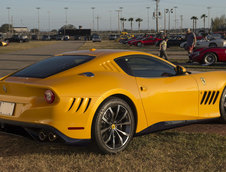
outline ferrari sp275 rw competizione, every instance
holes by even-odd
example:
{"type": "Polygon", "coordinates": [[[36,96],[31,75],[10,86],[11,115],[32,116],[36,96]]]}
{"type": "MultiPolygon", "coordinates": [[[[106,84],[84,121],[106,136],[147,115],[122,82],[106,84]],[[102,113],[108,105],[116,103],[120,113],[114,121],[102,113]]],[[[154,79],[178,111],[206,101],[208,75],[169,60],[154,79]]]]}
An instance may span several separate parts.
{"type": "Polygon", "coordinates": [[[122,50],[98,50],[93,49],[89,50],[69,52],[49,58],[34,64],[27,67],[0,79],[0,125],[2,130],[7,130],[7,128],[21,128],[34,137],[42,141],[52,141],[59,140],[69,143],[76,143],[91,140],[95,141],[100,150],[106,153],[115,153],[121,151],[127,147],[133,136],[167,128],[175,124],[183,124],[190,121],[202,120],[218,118],[225,122],[226,118],[226,71],[209,72],[192,74],[188,72],[181,66],[177,66],[167,61],[150,54],[142,52],[122,50]]]}

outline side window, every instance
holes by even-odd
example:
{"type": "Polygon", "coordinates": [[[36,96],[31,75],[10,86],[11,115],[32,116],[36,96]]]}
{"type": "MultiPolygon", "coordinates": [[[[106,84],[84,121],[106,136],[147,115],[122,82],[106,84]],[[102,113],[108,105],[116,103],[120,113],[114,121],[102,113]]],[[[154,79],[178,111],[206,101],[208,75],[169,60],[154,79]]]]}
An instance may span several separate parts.
{"type": "Polygon", "coordinates": [[[133,55],[131,56],[127,56],[116,59],[115,60],[118,65],[128,74],[137,77],[146,77],[150,78],[155,77],[162,77],[175,76],[176,74],[174,67],[160,60],[153,57],[142,55],[133,55]]]}

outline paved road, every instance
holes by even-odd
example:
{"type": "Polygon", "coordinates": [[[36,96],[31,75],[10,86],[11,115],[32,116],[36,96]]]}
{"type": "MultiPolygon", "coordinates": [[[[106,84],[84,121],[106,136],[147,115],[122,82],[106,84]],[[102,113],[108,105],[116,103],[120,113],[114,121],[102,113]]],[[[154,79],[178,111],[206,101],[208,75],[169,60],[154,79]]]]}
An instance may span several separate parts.
{"type": "Polygon", "coordinates": [[[4,76],[17,70],[35,62],[52,56],[56,54],[58,54],[64,52],[77,50],[79,47],[83,45],[83,42],[71,41],[63,41],[55,44],[53,44],[46,46],[24,50],[20,51],[12,52],[9,54],[0,54],[0,77],[4,76]]]}

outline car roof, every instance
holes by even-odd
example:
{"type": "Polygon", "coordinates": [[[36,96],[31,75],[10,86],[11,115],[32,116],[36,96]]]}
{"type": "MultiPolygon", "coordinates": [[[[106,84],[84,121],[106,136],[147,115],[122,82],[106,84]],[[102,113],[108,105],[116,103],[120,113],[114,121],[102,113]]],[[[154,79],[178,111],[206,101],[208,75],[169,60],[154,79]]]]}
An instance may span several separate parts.
{"type": "MultiPolygon", "coordinates": [[[[151,56],[164,61],[165,60],[152,54],[147,53],[138,51],[127,50],[117,49],[99,49],[97,50],[93,48],[94,49],[87,50],[83,50],[67,52],[60,54],[59,55],[59,56],[70,55],[78,55],[91,56],[95,56],[95,59],[104,60],[102,61],[108,60],[112,60],[117,57],[131,55],[139,54],[140,55],[146,55],[151,56]]],[[[175,66],[175,65],[169,62],[169,61],[165,61],[170,64],[173,66],[175,66]]]]}

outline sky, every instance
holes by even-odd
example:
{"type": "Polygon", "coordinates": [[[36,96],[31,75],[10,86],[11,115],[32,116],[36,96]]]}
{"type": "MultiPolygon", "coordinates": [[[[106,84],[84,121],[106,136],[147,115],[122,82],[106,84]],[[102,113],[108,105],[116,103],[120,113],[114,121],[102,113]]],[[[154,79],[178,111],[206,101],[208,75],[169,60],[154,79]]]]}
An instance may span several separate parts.
{"type": "MultiPolygon", "coordinates": [[[[14,27],[28,27],[29,29],[38,28],[38,12],[37,7],[40,7],[39,14],[40,30],[45,31],[54,29],[58,29],[66,23],[66,12],[67,14],[67,23],[77,27],[81,26],[85,29],[93,28],[93,11],[90,7],[95,7],[94,12],[94,29],[97,30],[97,21],[99,21],[99,30],[118,30],[118,14],[116,10],[123,6],[121,15],[119,16],[127,19],[131,17],[135,19],[138,18],[142,18],[141,29],[148,29],[148,11],[149,13],[149,29],[155,29],[155,22],[152,16],[155,9],[155,4],[154,0],[0,0],[0,26],[3,24],[8,23],[8,12],[7,7],[10,7],[9,14],[14,27]],[[63,9],[67,6],[67,10],[63,9]],[[150,7],[149,11],[146,7],[150,7]],[[96,19],[98,15],[99,20],[96,19]]],[[[197,26],[202,27],[204,22],[200,18],[202,14],[208,15],[207,6],[212,8],[209,10],[211,18],[219,17],[222,15],[226,15],[226,0],[174,0],[160,0],[159,5],[159,10],[163,14],[164,9],[177,7],[176,10],[176,27],[179,28],[181,24],[180,15],[183,15],[183,27],[192,27],[192,21],[189,19],[193,16],[197,16],[199,18],[197,26]]],[[[170,27],[175,29],[175,11],[171,14],[170,27]]],[[[164,28],[164,18],[162,14],[159,23],[160,30],[164,28]]],[[[130,24],[127,20],[125,23],[125,29],[130,29],[130,24]]],[[[133,24],[133,29],[138,29],[138,25],[135,21],[133,24]]],[[[168,27],[168,15],[167,17],[167,29],[168,27]]],[[[207,19],[206,25],[208,25],[208,19],[207,19]]]]}

